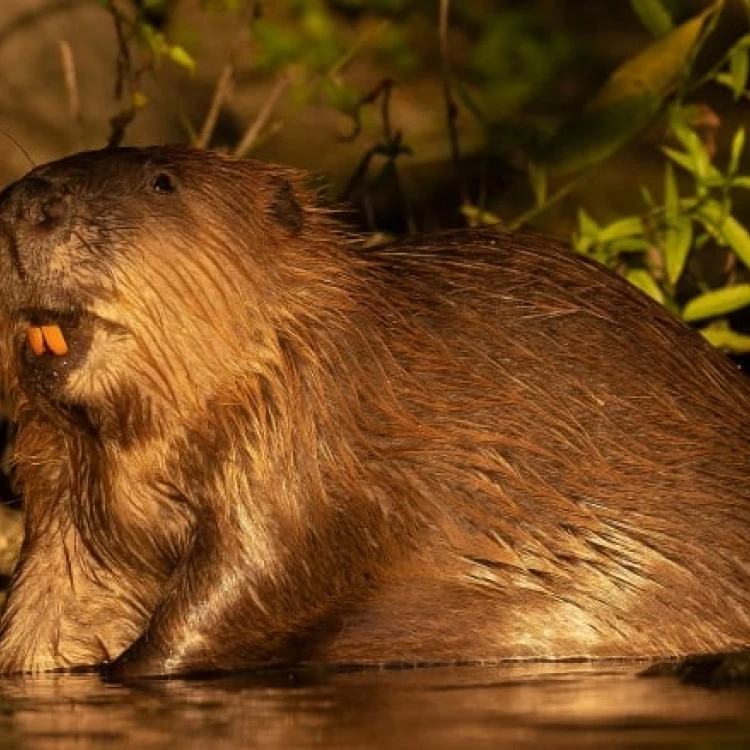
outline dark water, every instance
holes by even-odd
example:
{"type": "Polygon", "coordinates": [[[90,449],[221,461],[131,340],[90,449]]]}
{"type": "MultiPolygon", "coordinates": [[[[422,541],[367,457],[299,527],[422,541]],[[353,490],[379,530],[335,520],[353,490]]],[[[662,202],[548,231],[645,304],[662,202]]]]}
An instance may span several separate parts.
{"type": "Polygon", "coordinates": [[[327,674],[282,674],[260,677],[234,677],[211,681],[158,681],[134,686],[108,685],[92,675],[66,675],[0,681],[0,748],[260,748],[294,750],[298,748],[431,748],[591,748],[617,750],[624,748],[750,748],[750,691],[715,692],[681,685],[671,678],[637,679],[635,665],[567,665],[441,668],[327,674]]]}

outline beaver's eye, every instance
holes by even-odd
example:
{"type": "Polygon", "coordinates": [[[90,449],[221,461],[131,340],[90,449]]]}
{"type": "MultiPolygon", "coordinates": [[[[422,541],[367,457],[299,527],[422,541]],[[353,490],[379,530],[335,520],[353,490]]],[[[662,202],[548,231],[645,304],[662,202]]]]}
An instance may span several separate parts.
{"type": "Polygon", "coordinates": [[[175,185],[173,180],[167,173],[160,173],[152,180],[152,189],[158,193],[170,193],[175,191],[175,185]]]}

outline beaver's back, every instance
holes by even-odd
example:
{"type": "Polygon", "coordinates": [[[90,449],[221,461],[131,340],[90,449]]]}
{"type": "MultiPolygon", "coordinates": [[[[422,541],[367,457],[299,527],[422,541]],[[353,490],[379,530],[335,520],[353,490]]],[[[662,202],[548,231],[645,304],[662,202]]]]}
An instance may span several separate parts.
{"type": "MultiPolygon", "coordinates": [[[[381,298],[391,303],[374,311],[395,362],[390,380],[415,424],[393,423],[391,464],[378,463],[378,483],[390,486],[398,502],[443,508],[441,527],[419,563],[420,575],[432,580],[415,591],[396,582],[365,617],[367,637],[406,638],[415,652],[435,653],[438,639],[448,632],[467,658],[492,653],[513,657],[683,653],[736,647],[750,642],[750,402],[744,376],[697,335],[615,275],[538,237],[471,231],[409,239],[370,253],[381,298]],[[402,631],[433,600],[434,640],[422,626],[419,645],[402,631]]],[[[350,633],[340,646],[345,655],[367,647],[350,633]]]]}

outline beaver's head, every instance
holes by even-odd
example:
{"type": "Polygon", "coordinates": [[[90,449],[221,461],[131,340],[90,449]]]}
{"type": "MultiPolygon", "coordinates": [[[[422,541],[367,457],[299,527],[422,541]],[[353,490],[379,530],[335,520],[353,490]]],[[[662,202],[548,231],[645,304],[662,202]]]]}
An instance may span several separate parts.
{"type": "Polygon", "coordinates": [[[232,399],[232,383],[260,374],[283,354],[278,332],[291,320],[317,316],[315,288],[335,289],[338,282],[331,265],[330,238],[325,216],[306,195],[298,174],[277,167],[179,147],[110,149],[80,154],[37,168],[0,194],[0,319],[10,372],[4,377],[27,398],[46,408],[77,409],[104,416],[115,406],[126,420],[147,409],[176,410],[180,419],[188,409],[205,406],[220,388],[222,398],[232,399]]]}

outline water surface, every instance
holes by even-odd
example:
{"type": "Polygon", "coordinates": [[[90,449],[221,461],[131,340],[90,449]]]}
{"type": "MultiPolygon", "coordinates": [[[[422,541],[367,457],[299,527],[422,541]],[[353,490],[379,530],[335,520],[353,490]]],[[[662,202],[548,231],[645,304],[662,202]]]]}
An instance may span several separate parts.
{"type": "Polygon", "coordinates": [[[681,685],[672,678],[637,678],[639,665],[524,664],[495,667],[465,667],[338,673],[300,672],[194,681],[154,681],[133,685],[106,684],[95,675],[65,675],[0,680],[0,748],[262,748],[267,750],[385,748],[444,750],[458,748],[592,748],[614,750],[625,748],[750,748],[750,690],[715,692],[681,685]]]}

